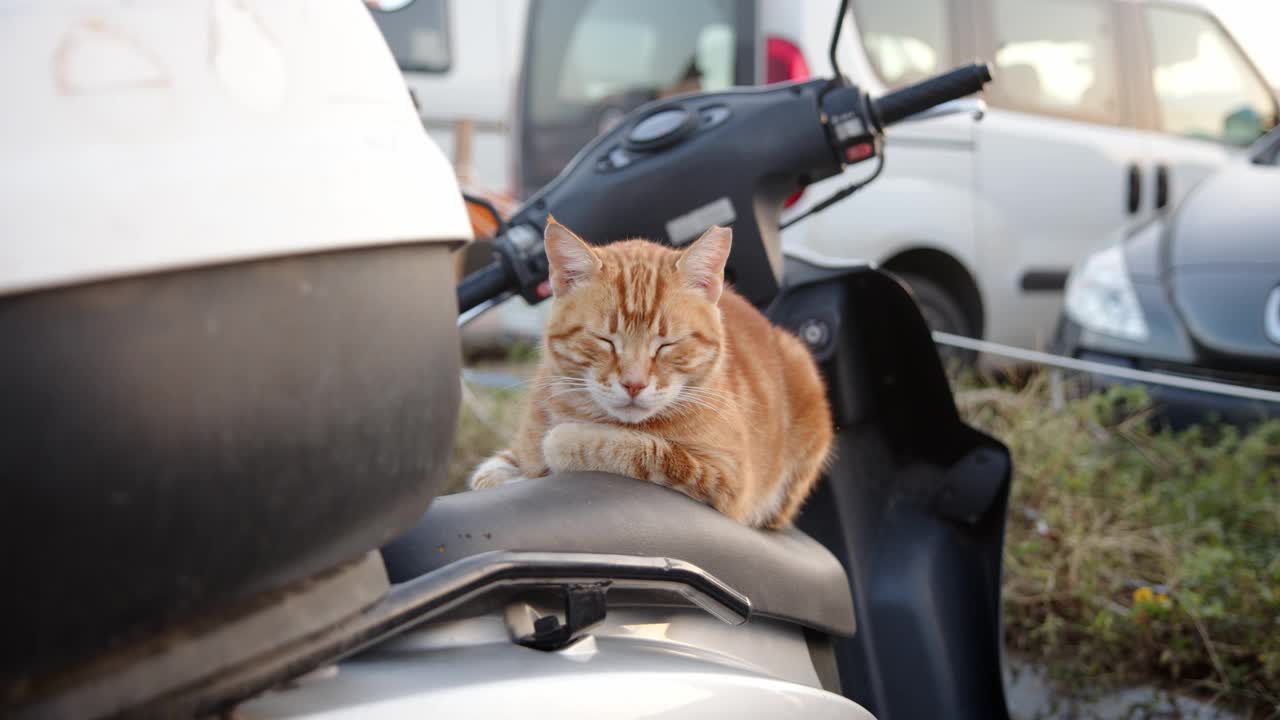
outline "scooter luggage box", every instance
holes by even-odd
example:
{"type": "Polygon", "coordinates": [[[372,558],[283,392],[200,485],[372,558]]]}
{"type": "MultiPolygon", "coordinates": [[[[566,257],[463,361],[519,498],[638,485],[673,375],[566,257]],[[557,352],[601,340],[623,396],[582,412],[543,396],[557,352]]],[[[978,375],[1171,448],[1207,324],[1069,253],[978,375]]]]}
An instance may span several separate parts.
{"type": "MultiPolygon", "coordinates": [[[[425,133],[392,55],[363,3],[353,0],[306,4],[165,0],[154,2],[17,3],[0,14],[1,84],[7,111],[0,115],[0,472],[0,566],[4,574],[4,611],[0,616],[0,716],[98,687],[118,693],[69,711],[74,718],[114,714],[188,688],[239,659],[247,643],[191,647],[278,611],[299,622],[292,637],[281,622],[255,635],[269,653],[321,622],[298,603],[415,522],[439,488],[451,444],[459,396],[455,290],[450,252],[473,235],[451,166],[425,133]],[[151,672],[132,686],[118,679],[176,646],[194,659],[166,686],[151,672]]],[[[327,604],[348,611],[386,586],[379,560],[327,604]]]]}
{"type": "Polygon", "coordinates": [[[458,403],[458,344],[449,246],[433,243],[298,256],[131,278],[0,298],[0,479],[0,552],[6,580],[6,611],[0,621],[0,688],[12,692],[46,673],[119,646],[177,621],[236,604],[350,561],[390,540],[417,520],[444,478],[458,403]]]}

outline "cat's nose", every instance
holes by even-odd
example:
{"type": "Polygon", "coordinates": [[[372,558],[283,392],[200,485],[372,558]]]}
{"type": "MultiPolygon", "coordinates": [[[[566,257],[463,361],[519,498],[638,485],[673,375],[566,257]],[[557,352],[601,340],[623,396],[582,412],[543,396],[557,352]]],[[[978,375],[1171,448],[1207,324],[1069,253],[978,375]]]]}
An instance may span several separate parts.
{"type": "Polygon", "coordinates": [[[625,389],[629,396],[633,398],[639,395],[647,386],[648,382],[637,382],[623,381],[620,385],[625,389]]]}

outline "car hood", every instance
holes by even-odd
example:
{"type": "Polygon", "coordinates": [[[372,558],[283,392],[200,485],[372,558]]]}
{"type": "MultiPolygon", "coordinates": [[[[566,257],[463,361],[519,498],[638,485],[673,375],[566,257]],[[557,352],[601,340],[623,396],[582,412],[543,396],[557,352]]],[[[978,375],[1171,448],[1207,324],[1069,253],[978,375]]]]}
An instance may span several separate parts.
{"type": "Polygon", "coordinates": [[[1205,180],[1190,196],[1179,211],[1173,228],[1167,261],[1170,269],[1226,265],[1255,266],[1260,263],[1280,266],[1280,167],[1242,163],[1224,170],[1205,180]]]}
{"type": "Polygon", "coordinates": [[[1280,318],[1268,318],[1267,313],[1280,312],[1271,296],[1280,285],[1280,172],[1280,167],[1239,164],[1214,175],[1197,188],[1179,210],[1166,240],[1163,256],[1163,273],[1171,298],[1193,341],[1205,351],[1229,364],[1273,366],[1280,357],[1280,342],[1268,337],[1268,324],[1280,323],[1280,318]]]}

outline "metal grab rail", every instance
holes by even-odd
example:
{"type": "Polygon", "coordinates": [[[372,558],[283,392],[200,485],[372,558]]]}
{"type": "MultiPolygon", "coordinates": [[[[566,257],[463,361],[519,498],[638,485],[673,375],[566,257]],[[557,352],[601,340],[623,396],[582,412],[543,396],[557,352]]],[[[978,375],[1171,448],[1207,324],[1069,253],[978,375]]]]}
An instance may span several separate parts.
{"type": "Polygon", "coordinates": [[[321,668],[430,620],[479,596],[505,589],[562,587],[597,582],[601,588],[658,589],[674,592],[720,620],[733,626],[747,622],[753,609],[748,597],[694,564],[671,558],[607,554],[522,551],[491,551],[468,557],[392,587],[385,597],[354,618],[334,628],[255,663],[248,664],[208,685],[203,691],[219,698],[216,704],[196,707],[198,715],[220,712],[279,683],[321,668]]]}

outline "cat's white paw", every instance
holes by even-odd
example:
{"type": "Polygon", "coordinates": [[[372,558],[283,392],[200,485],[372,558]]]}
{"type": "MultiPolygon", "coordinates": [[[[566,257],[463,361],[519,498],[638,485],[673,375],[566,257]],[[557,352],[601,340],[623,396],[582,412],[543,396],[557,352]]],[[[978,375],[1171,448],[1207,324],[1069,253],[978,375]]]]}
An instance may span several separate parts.
{"type": "Polygon", "coordinates": [[[526,479],[518,468],[502,453],[490,457],[477,466],[467,481],[468,487],[473,490],[494,487],[508,483],[526,479]]]}
{"type": "Polygon", "coordinates": [[[613,435],[619,431],[606,425],[586,423],[563,423],[550,428],[543,440],[543,453],[546,464],[554,472],[605,470],[602,456],[606,454],[613,435]]]}

